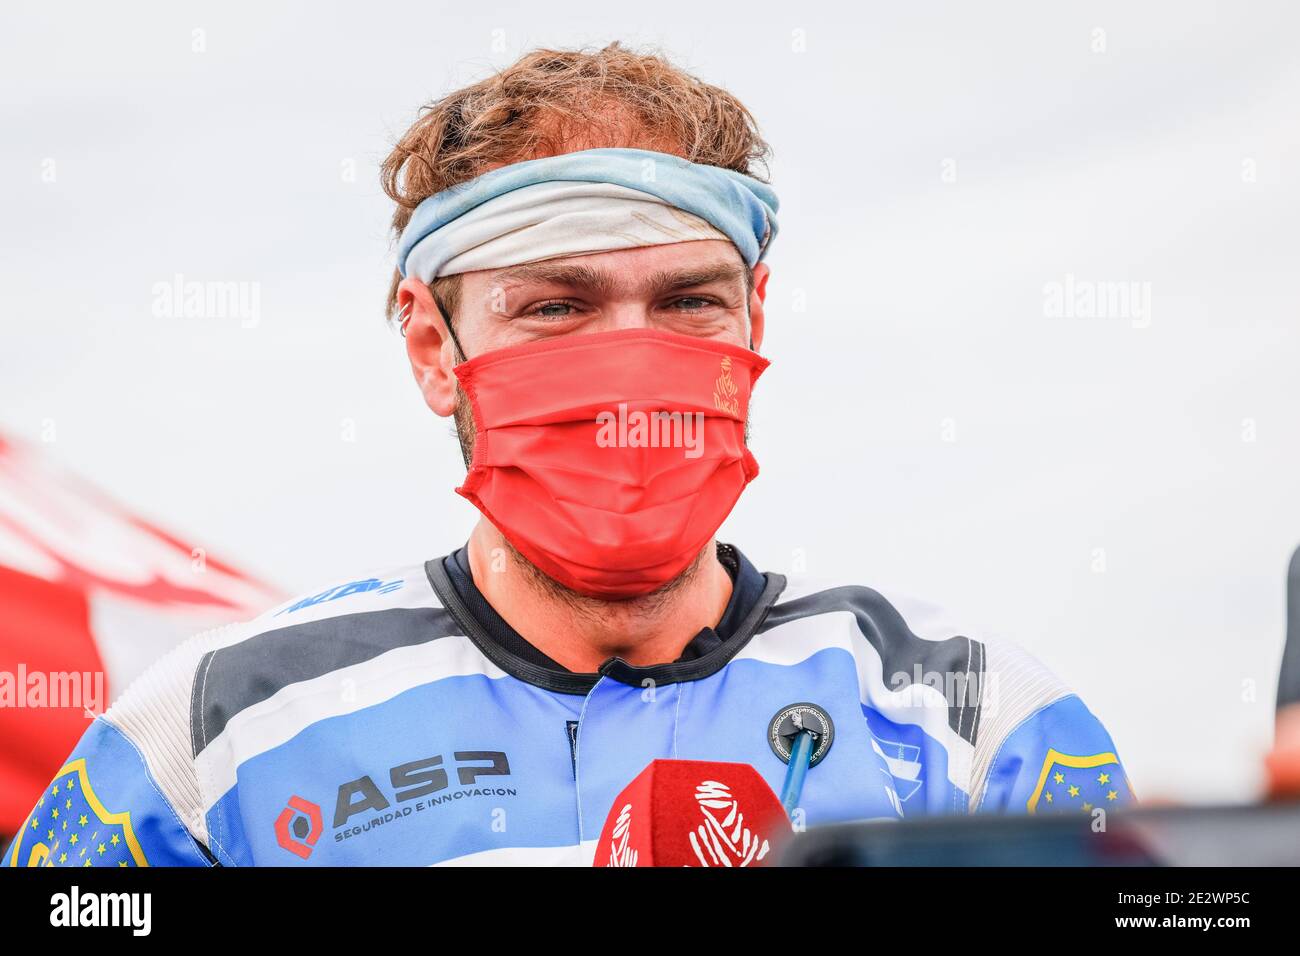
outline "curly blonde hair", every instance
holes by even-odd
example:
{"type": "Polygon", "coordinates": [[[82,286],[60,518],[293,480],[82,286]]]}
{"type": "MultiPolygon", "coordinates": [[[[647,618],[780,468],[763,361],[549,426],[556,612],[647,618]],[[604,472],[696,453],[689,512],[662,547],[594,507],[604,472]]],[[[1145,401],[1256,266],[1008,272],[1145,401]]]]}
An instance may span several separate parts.
{"type": "MultiPolygon", "coordinates": [[[[426,105],[381,166],[382,187],[397,206],[392,219],[393,235],[399,237],[417,206],[427,197],[501,165],[590,148],[629,147],[672,153],[698,163],[732,169],[765,181],[770,150],[749,110],[731,93],[693,77],[657,52],[632,50],[616,42],[596,50],[534,50],[495,74],[426,105]]],[[[457,308],[460,289],[459,276],[436,279],[432,290],[451,311],[457,308]]],[[[385,310],[390,321],[394,317],[400,273],[394,273],[385,310]]]]}

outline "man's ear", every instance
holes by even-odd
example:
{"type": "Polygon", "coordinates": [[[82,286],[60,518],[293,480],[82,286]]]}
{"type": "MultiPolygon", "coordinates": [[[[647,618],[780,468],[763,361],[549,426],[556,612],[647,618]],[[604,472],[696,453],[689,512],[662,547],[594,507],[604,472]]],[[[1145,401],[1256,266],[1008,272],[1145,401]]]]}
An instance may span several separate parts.
{"type": "Polygon", "coordinates": [[[454,363],[454,351],[442,316],[435,303],[429,286],[420,280],[408,277],[399,284],[397,302],[400,314],[405,316],[405,345],[414,376],[428,406],[439,416],[448,417],[454,413],[456,380],[452,370],[454,363]]]}
{"type": "Polygon", "coordinates": [[[764,306],[766,291],[766,286],[770,273],[770,267],[765,263],[759,263],[753,269],[753,290],[751,294],[749,307],[752,347],[756,351],[761,351],[761,347],[765,325],[764,306]]]}

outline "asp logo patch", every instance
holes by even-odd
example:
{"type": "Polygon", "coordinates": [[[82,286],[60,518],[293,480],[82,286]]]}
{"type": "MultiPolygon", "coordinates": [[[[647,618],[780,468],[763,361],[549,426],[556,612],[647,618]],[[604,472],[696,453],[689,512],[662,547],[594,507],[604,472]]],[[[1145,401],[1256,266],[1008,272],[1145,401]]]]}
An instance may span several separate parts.
{"type": "Polygon", "coordinates": [[[275,830],[277,842],[280,846],[303,859],[307,859],[311,854],[320,836],[323,829],[321,808],[316,804],[294,794],[275,821],[275,830]]]}
{"type": "MultiPolygon", "coordinates": [[[[515,797],[519,791],[502,781],[496,783],[490,778],[509,778],[511,771],[507,755],[500,751],[455,751],[447,761],[439,754],[391,767],[379,784],[370,774],[340,784],[335,795],[332,822],[333,842],[338,843],[368,834],[382,827],[447,804],[482,797],[515,797]]],[[[304,860],[310,857],[323,831],[323,812],[320,805],[296,795],[291,797],[276,819],[274,828],[278,845],[304,860]]]]}

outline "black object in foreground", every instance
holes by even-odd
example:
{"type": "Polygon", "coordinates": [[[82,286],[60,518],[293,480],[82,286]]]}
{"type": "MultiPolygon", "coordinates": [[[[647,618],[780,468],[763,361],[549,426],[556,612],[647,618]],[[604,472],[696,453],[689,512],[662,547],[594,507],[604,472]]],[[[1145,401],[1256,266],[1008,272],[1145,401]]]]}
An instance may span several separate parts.
{"type": "Polygon", "coordinates": [[[1093,819],[1088,815],[938,817],[912,821],[874,821],[817,827],[793,836],[776,850],[775,866],[984,866],[1240,866],[1300,866],[1300,802],[1251,806],[1179,807],[1114,811],[1105,818],[1105,830],[1095,831],[1093,819]]]}

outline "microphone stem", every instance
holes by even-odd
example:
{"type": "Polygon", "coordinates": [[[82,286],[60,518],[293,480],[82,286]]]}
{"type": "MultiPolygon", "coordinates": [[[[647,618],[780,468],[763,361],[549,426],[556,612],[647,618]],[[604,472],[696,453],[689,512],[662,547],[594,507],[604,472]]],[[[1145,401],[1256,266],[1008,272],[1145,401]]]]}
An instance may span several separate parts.
{"type": "Polygon", "coordinates": [[[792,814],[799,801],[813,752],[815,741],[813,733],[805,729],[800,731],[792,741],[786,777],[781,792],[781,803],[788,816],[792,814]]]}

